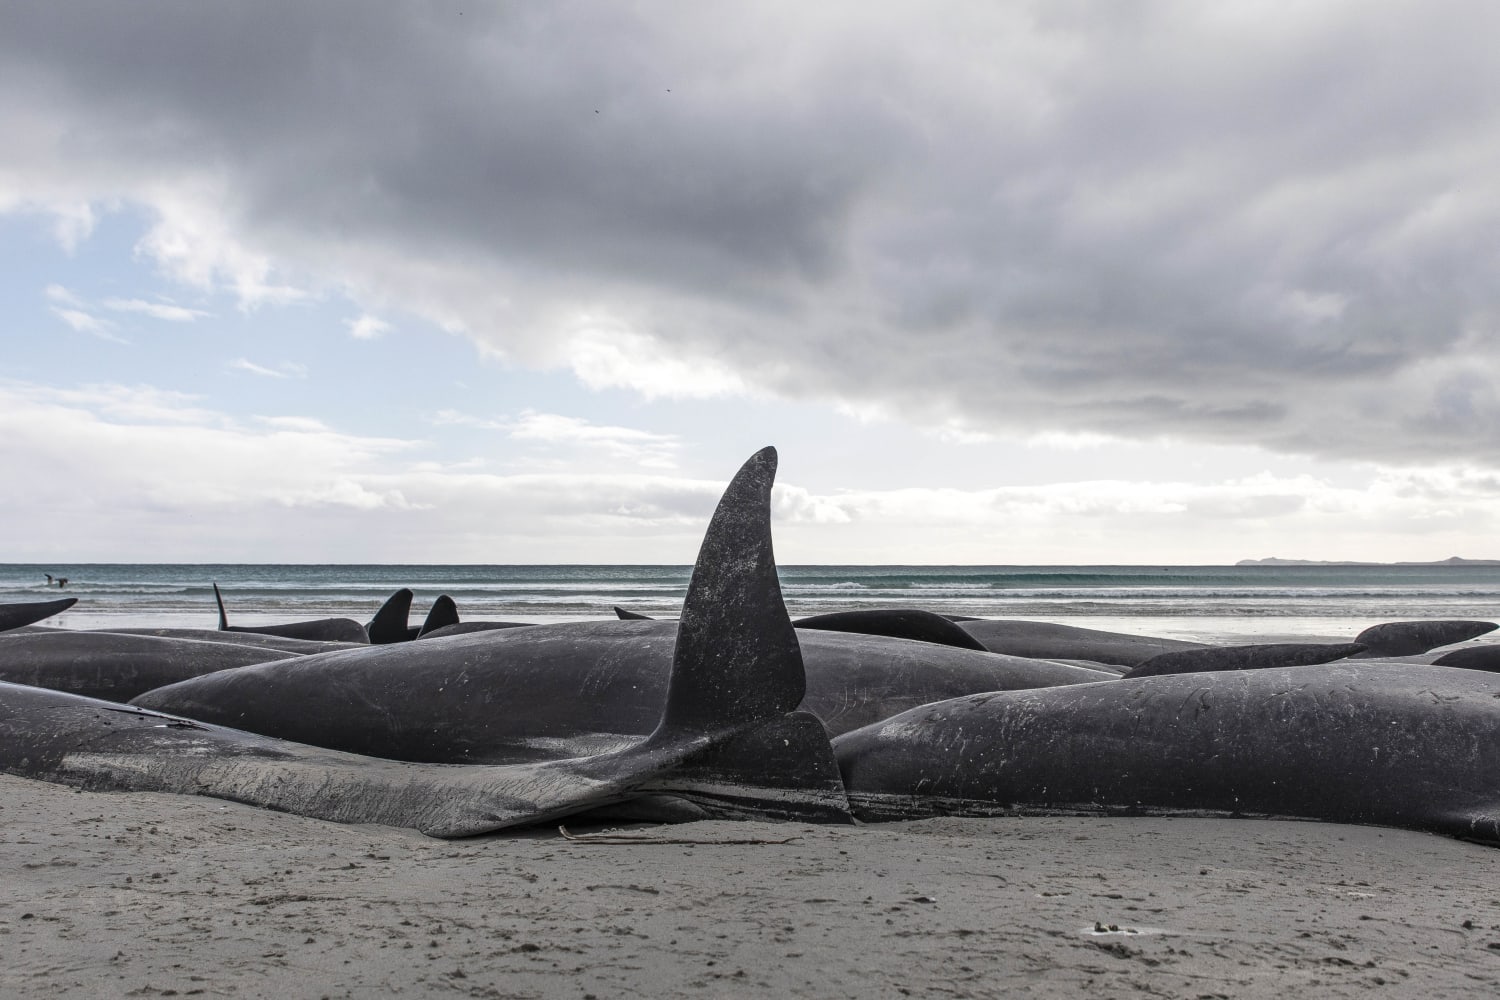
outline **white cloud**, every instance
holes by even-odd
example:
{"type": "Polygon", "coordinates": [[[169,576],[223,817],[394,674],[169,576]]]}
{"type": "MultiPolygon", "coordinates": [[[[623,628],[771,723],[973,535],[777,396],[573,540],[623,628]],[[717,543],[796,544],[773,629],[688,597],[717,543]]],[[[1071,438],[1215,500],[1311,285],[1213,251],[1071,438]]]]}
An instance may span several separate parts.
{"type": "Polygon", "coordinates": [[[462,426],[502,432],[511,440],[543,447],[549,463],[576,461],[583,455],[590,461],[619,463],[651,469],[670,469],[676,467],[676,459],[681,443],[677,436],[618,426],[596,424],[581,418],[526,410],[516,417],[482,418],[447,409],[429,415],[428,420],[435,426],[462,426]]]}
{"type": "Polygon", "coordinates": [[[130,343],[114,332],[114,325],[107,320],[96,316],[82,309],[53,307],[52,312],[74,331],[91,334],[102,339],[118,343],[125,344],[130,343]]]}
{"type": "Polygon", "coordinates": [[[292,362],[281,362],[273,368],[258,364],[242,357],[229,361],[229,367],[234,370],[242,371],[259,376],[282,379],[289,378],[306,378],[308,373],[306,366],[292,362]]]}
{"type": "Polygon", "coordinates": [[[345,324],[349,329],[351,337],[358,340],[374,339],[382,334],[391,330],[390,325],[378,318],[369,314],[363,314],[353,320],[345,320],[345,324]]]}
{"type": "Polygon", "coordinates": [[[611,459],[634,463],[646,468],[674,468],[680,443],[675,435],[666,435],[624,427],[599,425],[578,418],[527,411],[509,425],[509,434],[512,439],[578,449],[601,454],[611,459]]]}
{"type": "Polygon", "coordinates": [[[191,322],[211,315],[205,311],[162,302],[149,302],[139,299],[108,298],[102,303],[106,308],[116,311],[141,313],[159,319],[171,322],[191,322]]]}
{"type": "Polygon", "coordinates": [[[136,195],[155,212],[155,222],[137,244],[136,252],[155,261],[165,273],[184,283],[203,290],[227,289],[235,295],[243,309],[250,310],[263,305],[287,305],[311,299],[311,290],[277,278],[279,271],[269,251],[255,248],[239,233],[232,212],[233,201],[223,177],[207,172],[170,185],[145,181],[136,195]]]}
{"type": "Polygon", "coordinates": [[[97,222],[96,214],[92,205],[87,202],[78,202],[70,204],[57,204],[50,207],[53,219],[53,235],[60,247],[70,255],[75,253],[79,245],[91,235],[97,222]]]}
{"type": "Polygon", "coordinates": [[[81,306],[85,305],[77,296],[64,286],[54,283],[46,286],[44,293],[48,300],[68,306],[81,306]]]}
{"type": "Polygon", "coordinates": [[[638,392],[647,398],[708,398],[749,394],[751,390],[746,380],[723,364],[704,353],[697,357],[682,357],[684,348],[631,329],[621,322],[585,317],[559,342],[568,365],[584,384],[594,389],[625,388],[638,392]]]}
{"type": "Polygon", "coordinates": [[[264,426],[283,431],[289,431],[307,433],[321,433],[330,432],[331,428],[323,421],[313,418],[294,416],[265,416],[257,418],[257,422],[264,426]]]}
{"type": "Polygon", "coordinates": [[[426,416],[427,421],[435,426],[464,426],[488,430],[508,430],[510,426],[509,422],[503,419],[483,418],[473,416],[451,409],[443,409],[426,416]]]}

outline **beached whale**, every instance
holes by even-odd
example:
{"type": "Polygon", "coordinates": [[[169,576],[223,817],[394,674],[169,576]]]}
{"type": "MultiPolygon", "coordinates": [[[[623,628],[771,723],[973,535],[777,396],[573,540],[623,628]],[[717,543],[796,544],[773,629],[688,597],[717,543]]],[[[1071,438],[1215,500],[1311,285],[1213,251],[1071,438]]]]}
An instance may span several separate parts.
{"type": "Polygon", "coordinates": [[[88,631],[52,630],[0,636],[0,681],[42,687],[90,697],[123,702],[147,691],[214,671],[296,657],[301,654],[257,646],[174,637],[88,631]]]}
{"type": "Polygon", "coordinates": [[[1133,667],[1154,656],[1171,651],[1206,648],[1204,643],[1112,632],[1037,621],[998,619],[964,619],[955,623],[989,651],[1011,655],[1049,659],[1087,661],[1133,667]]]}
{"type": "Polygon", "coordinates": [[[77,598],[65,598],[51,601],[0,604],[0,632],[28,626],[66,610],[77,603],[77,598]]]}
{"type": "MultiPolygon", "coordinates": [[[[898,608],[894,609],[871,609],[827,613],[792,620],[795,628],[808,630],[831,631],[908,639],[975,650],[984,650],[984,646],[946,617],[921,609],[898,608]]],[[[619,620],[654,620],[649,616],[614,606],[613,610],[619,620]]]]}
{"type": "MultiPolygon", "coordinates": [[[[946,617],[921,609],[897,608],[893,609],[870,609],[827,613],[792,620],[797,629],[843,632],[908,639],[975,650],[984,650],[984,646],[946,617]]],[[[619,620],[654,620],[649,616],[615,606],[613,610],[619,620]]]]}
{"type": "Polygon", "coordinates": [[[1500,843],[1500,684],[1489,674],[1422,665],[1346,661],[1328,665],[1170,675],[1068,687],[979,695],[923,706],[835,739],[835,748],[855,816],[865,820],[1034,813],[1257,816],[1396,826],[1500,843]]]}
{"type": "Polygon", "coordinates": [[[219,615],[219,630],[226,632],[257,634],[321,641],[368,643],[369,638],[364,625],[349,618],[332,618],[276,624],[265,626],[233,626],[229,624],[224,602],[218,585],[214,582],[213,589],[219,615]]]}
{"type": "Polygon", "coordinates": [[[889,636],[982,651],[983,645],[954,623],[935,613],[919,609],[899,609],[875,609],[837,612],[794,619],[794,626],[800,629],[833,631],[850,633],[889,636]]]}
{"type": "Polygon", "coordinates": [[[1275,643],[1212,647],[1176,651],[1159,654],[1144,661],[1124,674],[1126,678],[1226,670],[1249,670],[1326,663],[1349,658],[1363,652],[1367,648],[1359,643],[1275,643]]]}
{"type": "Polygon", "coordinates": [[[301,655],[364,647],[366,643],[341,642],[288,638],[283,636],[240,632],[225,632],[213,629],[178,627],[106,627],[87,630],[92,633],[104,633],[122,635],[137,635],[173,639],[185,639],[239,646],[248,646],[301,655]]]}
{"type": "Polygon", "coordinates": [[[1361,658],[1378,658],[1416,655],[1483,635],[1496,629],[1496,623],[1481,621],[1453,620],[1421,620],[1384,623],[1365,629],[1353,639],[1367,648],[1357,656],[1361,658]]]}
{"type": "Polygon", "coordinates": [[[1493,672],[1500,672],[1500,644],[1484,644],[1451,651],[1433,660],[1434,665],[1493,672]]]}
{"type": "Polygon", "coordinates": [[[319,749],[145,710],[38,688],[0,684],[0,771],[94,789],[167,791],[209,795],[336,821],[410,826],[436,836],[463,836],[557,818],[627,800],[690,802],[705,814],[832,820],[848,819],[841,784],[822,725],[795,707],[803,696],[804,678],[797,640],[782,603],[770,542],[769,501],[776,454],[767,448],[751,458],[732,481],[710,523],[689,588],[659,722],[649,736],[612,752],[508,766],[413,764],[319,749]]]}
{"type": "MultiPolygon", "coordinates": [[[[289,739],[399,759],[452,762],[529,760],[559,752],[557,748],[596,749],[634,740],[649,731],[660,715],[680,624],[675,621],[593,621],[493,631],[392,646],[369,647],[215,673],[145,693],[134,700],[137,705],[289,739]]],[[[885,637],[797,629],[807,680],[801,708],[821,718],[831,733],[845,732],[920,704],[971,692],[1098,681],[1111,675],[1083,668],[885,637]]]]}
{"type": "Polygon", "coordinates": [[[534,623],[495,621],[467,621],[446,625],[429,631],[424,630],[416,637],[422,640],[506,629],[534,627],[534,623]]]}

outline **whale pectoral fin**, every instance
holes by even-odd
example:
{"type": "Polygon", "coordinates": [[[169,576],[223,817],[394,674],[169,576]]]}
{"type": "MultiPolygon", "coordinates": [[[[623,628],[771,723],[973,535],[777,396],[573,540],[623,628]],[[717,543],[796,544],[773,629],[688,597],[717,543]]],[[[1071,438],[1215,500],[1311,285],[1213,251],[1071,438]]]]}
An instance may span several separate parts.
{"type": "Polygon", "coordinates": [[[76,604],[78,599],[70,597],[54,601],[30,603],[0,604],[0,632],[23,627],[64,611],[76,604]]]}
{"type": "Polygon", "coordinates": [[[650,616],[626,610],[618,606],[613,606],[613,610],[619,620],[652,620],[650,616]]]}
{"type": "Polygon", "coordinates": [[[841,775],[824,725],[813,715],[801,711],[788,714],[692,756],[677,767],[637,788],[638,798],[590,813],[588,819],[670,822],[694,819],[757,820],[844,824],[853,823],[841,775]]]}

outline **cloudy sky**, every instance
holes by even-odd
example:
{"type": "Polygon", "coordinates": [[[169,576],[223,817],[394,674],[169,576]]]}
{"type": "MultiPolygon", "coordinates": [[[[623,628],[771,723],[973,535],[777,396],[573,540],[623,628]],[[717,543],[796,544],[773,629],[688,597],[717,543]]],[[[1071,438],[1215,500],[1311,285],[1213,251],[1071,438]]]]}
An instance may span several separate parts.
{"type": "Polygon", "coordinates": [[[760,445],[780,448],[776,544],[781,562],[1222,563],[1248,557],[1399,560],[1500,556],[1500,59],[1500,6],[1482,2],[1182,2],[577,3],[74,1],[0,6],[0,332],[0,508],[8,525],[0,561],[690,562],[722,483],[760,445]]]}

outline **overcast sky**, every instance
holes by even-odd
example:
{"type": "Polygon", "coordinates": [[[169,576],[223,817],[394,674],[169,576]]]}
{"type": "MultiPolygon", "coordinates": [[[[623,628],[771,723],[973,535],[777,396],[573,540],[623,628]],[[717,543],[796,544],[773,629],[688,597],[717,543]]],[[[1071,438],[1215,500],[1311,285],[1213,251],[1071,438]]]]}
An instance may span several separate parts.
{"type": "Polygon", "coordinates": [[[722,483],[762,444],[781,451],[775,530],[781,562],[1222,563],[1249,557],[1402,560],[1500,556],[1500,59],[1500,7],[1487,2],[1331,2],[577,3],[72,1],[0,5],[0,331],[0,508],[8,525],[0,561],[690,562],[722,483]]]}

